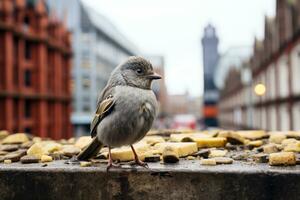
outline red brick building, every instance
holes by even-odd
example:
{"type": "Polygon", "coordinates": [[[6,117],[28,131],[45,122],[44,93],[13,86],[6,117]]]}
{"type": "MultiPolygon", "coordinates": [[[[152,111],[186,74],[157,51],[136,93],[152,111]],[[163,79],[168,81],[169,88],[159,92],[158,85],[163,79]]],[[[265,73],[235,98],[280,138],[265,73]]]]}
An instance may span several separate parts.
{"type": "Polygon", "coordinates": [[[71,53],[70,34],[65,28],[64,24],[60,22],[50,15],[46,5],[43,0],[0,0],[0,108],[1,112],[0,117],[0,129],[4,129],[14,132],[26,132],[43,137],[60,138],[67,138],[72,135],[70,122],[71,96],[69,84],[70,80],[71,53]]]}
{"type": "Polygon", "coordinates": [[[300,0],[276,0],[276,15],[273,17],[266,17],[264,29],[265,31],[263,40],[255,40],[253,47],[253,54],[249,61],[245,61],[240,71],[233,71],[228,75],[226,85],[222,93],[219,107],[221,111],[219,118],[222,127],[233,128],[265,129],[274,131],[279,130],[285,131],[290,130],[300,130],[300,86],[299,82],[300,72],[300,0]],[[252,75],[252,81],[245,85],[242,80],[242,76],[244,69],[249,69],[252,75]],[[259,84],[263,84],[266,89],[264,95],[255,95],[254,88],[259,84]]]}

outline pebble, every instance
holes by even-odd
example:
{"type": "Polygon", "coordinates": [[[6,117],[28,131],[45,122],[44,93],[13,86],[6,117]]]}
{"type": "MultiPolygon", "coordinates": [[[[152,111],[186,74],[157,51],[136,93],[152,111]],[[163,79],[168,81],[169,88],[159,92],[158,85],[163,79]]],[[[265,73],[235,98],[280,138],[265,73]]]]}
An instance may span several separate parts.
{"type": "Polygon", "coordinates": [[[1,140],[8,136],[9,134],[9,132],[5,130],[1,130],[0,133],[0,140],[1,140]]]}
{"type": "Polygon", "coordinates": [[[38,163],[40,159],[37,157],[33,155],[26,155],[22,157],[21,156],[20,162],[21,160],[21,163],[25,164],[34,163],[38,163]]]}
{"type": "Polygon", "coordinates": [[[288,144],[285,146],[283,151],[288,152],[300,152],[300,142],[296,142],[298,143],[292,143],[288,144]]]}
{"type": "Polygon", "coordinates": [[[293,138],[287,138],[289,139],[285,139],[280,143],[284,146],[288,146],[287,145],[292,143],[296,143],[299,141],[293,138]]]}
{"type": "Polygon", "coordinates": [[[210,158],[208,159],[201,159],[200,161],[201,165],[209,165],[213,166],[217,164],[216,160],[214,158],[210,158]]]}
{"type": "Polygon", "coordinates": [[[4,160],[11,160],[13,162],[18,162],[22,156],[26,155],[26,150],[24,150],[20,149],[20,150],[13,152],[10,153],[4,156],[4,160]]]}
{"type": "Polygon", "coordinates": [[[232,158],[224,157],[214,157],[215,160],[217,164],[232,164],[233,163],[233,159],[232,158]]]}
{"type": "Polygon", "coordinates": [[[194,160],[197,159],[193,156],[187,156],[187,160],[194,160]]]}
{"type": "Polygon", "coordinates": [[[256,148],[255,147],[255,151],[259,152],[263,152],[264,151],[263,146],[261,146],[256,148]]]}
{"type": "Polygon", "coordinates": [[[80,148],[73,145],[64,145],[62,149],[62,152],[64,156],[71,157],[80,153],[81,149],[80,148]]]}
{"type": "Polygon", "coordinates": [[[271,153],[269,156],[269,165],[273,166],[282,165],[296,165],[296,158],[295,153],[291,152],[281,152],[277,153],[271,153]]]}
{"type": "Polygon", "coordinates": [[[227,143],[225,147],[226,149],[231,150],[237,150],[238,146],[236,145],[230,144],[232,143],[227,143]]]}
{"type": "Polygon", "coordinates": [[[24,143],[19,147],[26,149],[28,149],[35,143],[33,141],[29,141],[24,143]]]}
{"type": "MultiPolygon", "coordinates": [[[[64,156],[57,152],[55,153],[50,153],[49,156],[50,156],[54,159],[52,160],[59,160],[64,159],[62,157],[64,156]]],[[[67,158],[68,158],[68,157],[67,156],[67,158]]]]}
{"type": "Polygon", "coordinates": [[[75,143],[75,146],[80,148],[81,149],[82,149],[88,145],[92,140],[93,139],[89,136],[81,136],[83,137],[79,137],[75,143]]]}
{"type": "Polygon", "coordinates": [[[272,143],[281,144],[283,140],[287,138],[285,134],[279,133],[275,133],[271,134],[269,138],[269,142],[272,143]]]}
{"type": "Polygon", "coordinates": [[[4,164],[11,164],[12,162],[12,160],[6,159],[4,160],[4,164]]]}
{"type": "Polygon", "coordinates": [[[3,139],[2,144],[19,144],[24,143],[29,141],[29,140],[28,136],[24,133],[18,133],[10,135],[9,135],[3,139]]]}
{"type": "Polygon", "coordinates": [[[232,159],[240,161],[247,161],[249,154],[245,152],[237,152],[231,155],[231,157],[232,159]]]}
{"type": "Polygon", "coordinates": [[[218,137],[223,137],[227,138],[227,142],[229,142],[231,144],[235,145],[240,144],[244,144],[245,140],[245,138],[244,138],[237,133],[236,132],[228,131],[220,131],[218,135],[218,137]]]}
{"type": "Polygon", "coordinates": [[[264,153],[257,153],[259,154],[254,154],[252,157],[255,162],[260,163],[268,163],[269,159],[269,155],[264,153]]]}
{"type": "Polygon", "coordinates": [[[81,161],[80,164],[81,167],[88,167],[92,165],[92,163],[90,162],[85,161],[81,161]]]}
{"type": "Polygon", "coordinates": [[[52,162],[53,160],[54,159],[50,156],[46,155],[42,155],[41,157],[41,161],[42,163],[47,162],[52,162]]]}
{"type": "Polygon", "coordinates": [[[10,152],[18,150],[19,146],[20,145],[12,144],[8,144],[6,145],[0,145],[0,151],[5,151],[10,152]]]}
{"type": "Polygon", "coordinates": [[[294,138],[298,140],[300,140],[300,132],[298,131],[288,131],[286,135],[288,139],[289,138],[294,138]]]}
{"type": "Polygon", "coordinates": [[[211,150],[209,156],[210,158],[217,157],[224,157],[227,153],[229,151],[225,150],[211,150]]]}
{"type": "Polygon", "coordinates": [[[69,138],[67,142],[70,144],[74,144],[75,142],[75,138],[73,137],[71,138],[69,138]]]}
{"type": "Polygon", "coordinates": [[[255,147],[259,147],[263,145],[263,141],[261,140],[254,140],[256,141],[251,141],[246,145],[251,149],[253,149],[255,147]]]}
{"type": "Polygon", "coordinates": [[[4,151],[0,151],[0,156],[2,156],[8,154],[10,152],[4,151]]]}
{"type": "Polygon", "coordinates": [[[30,147],[27,151],[27,155],[33,155],[39,158],[41,158],[41,156],[47,154],[48,152],[44,149],[44,145],[40,142],[38,142],[36,143],[30,147]]]}
{"type": "Polygon", "coordinates": [[[149,156],[145,156],[144,161],[147,162],[159,162],[160,160],[160,155],[151,155],[149,156]]]}
{"type": "Polygon", "coordinates": [[[208,157],[210,153],[210,149],[201,149],[201,150],[197,152],[194,154],[192,155],[197,156],[205,158],[209,158],[208,157]]]}
{"type": "Polygon", "coordinates": [[[162,155],[163,157],[163,161],[166,163],[175,163],[179,162],[179,158],[178,153],[174,148],[170,146],[166,146],[163,151],[162,155]]]}
{"type": "Polygon", "coordinates": [[[274,144],[268,144],[264,146],[263,147],[263,152],[267,154],[278,152],[278,149],[276,145],[274,144]]]}

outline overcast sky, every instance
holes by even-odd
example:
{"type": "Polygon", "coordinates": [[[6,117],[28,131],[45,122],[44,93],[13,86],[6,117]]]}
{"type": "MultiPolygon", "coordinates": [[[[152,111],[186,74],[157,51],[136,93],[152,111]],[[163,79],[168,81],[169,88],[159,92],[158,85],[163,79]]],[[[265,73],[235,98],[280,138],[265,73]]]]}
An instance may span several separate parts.
{"type": "Polygon", "coordinates": [[[229,48],[233,46],[243,46],[252,45],[255,37],[262,38],[264,29],[264,15],[274,16],[275,10],[275,0],[96,0],[83,0],[101,13],[108,17],[117,28],[143,51],[147,54],[160,54],[165,56],[166,80],[169,93],[174,94],[179,94],[188,90],[192,96],[202,95],[203,91],[202,53],[200,40],[203,34],[203,28],[209,23],[213,24],[216,28],[220,40],[219,49],[221,54],[229,48]]]}

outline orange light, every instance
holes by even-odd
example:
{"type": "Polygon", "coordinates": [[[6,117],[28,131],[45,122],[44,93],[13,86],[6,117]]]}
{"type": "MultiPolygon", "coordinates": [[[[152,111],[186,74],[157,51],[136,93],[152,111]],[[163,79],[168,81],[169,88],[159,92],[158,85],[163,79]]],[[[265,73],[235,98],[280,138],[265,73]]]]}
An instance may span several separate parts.
{"type": "Polygon", "coordinates": [[[204,117],[216,117],[218,113],[218,110],[216,106],[204,106],[203,111],[204,117]]]}

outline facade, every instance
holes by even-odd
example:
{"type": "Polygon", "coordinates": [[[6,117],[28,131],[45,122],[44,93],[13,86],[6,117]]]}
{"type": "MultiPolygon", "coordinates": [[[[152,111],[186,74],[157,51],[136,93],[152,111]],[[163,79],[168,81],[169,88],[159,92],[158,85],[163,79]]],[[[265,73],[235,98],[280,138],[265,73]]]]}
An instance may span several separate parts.
{"type": "Polygon", "coordinates": [[[276,130],[300,130],[300,86],[299,82],[300,70],[300,1],[276,0],[276,16],[273,18],[266,17],[265,22],[265,35],[263,41],[255,40],[253,50],[253,54],[249,61],[244,63],[241,70],[231,71],[228,76],[226,85],[222,93],[219,105],[221,126],[225,127],[276,130]],[[266,86],[266,91],[263,95],[259,96],[253,92],[254,88],[257,84],[262,84],[266,86]],[[252,77],[251,81],[247,84],[242,82],[241,76],[246,69],[251,71],[252,77]]]}
{"type": "Polygon", "coordinates": [[[72,32],[73,36],[72,43],[74,55],[72,75],[73,91],[73,102],[72,124],[74,125],[76,135],[89,134],[89,127],[92,116],[96,108],[96,104],[99,93],[104,88],[112,70],[121,62],[125,60],[129,56],[138,54],[137,48],[120,33],[110,21],[90,7],[86,5],[84,1],[78,0],[47,0],[48,4],[52,10],[56,12],[58,17],[66,19],[69,28],[72,32]]]}
{"type": "MultiPolygon", "coordinates": [[[[242,84],[248,84],[251,80],[251,71],[243,66],[244,62],[249,59],[249,58],[252,54],[252,49],[251,47],[241,46],[230,47],[224,54],[223,53],[220,57],[214,77],[214,81],[221,95],[223,94],[233,85],[232,82],[236,77],[240,77],[241,80],[240,80],[242,84]],[[241,77],[240,74],[235,73],[239,71],[241,71],[241,77]]],[[[244,95],[246,95],[248,99],[251,99],[252,95],[248,93],[244,95]]],[[[219,122],[222,116],[222,112],[220,112],[218,116],[219,120],[219,122]]],[[[237,113],[236,116],[236,120],[241,120],[241,119],[237,113]]],[[[239,113],[239,109],[235,112],[239,113]]],[[[226,117],[225,115],[225,119],[226,121],[226,117]]],[[[220,104],[222,103],[221,101],[220,104]]]]}
{"type": "MultiPolygon", "coordinates": [[[[222,90],[225,86],[225,80],[227,75],[231,69],[235,68],[239,69],[242,65],[244,61],[249,59],[249,58],[252,54],[252,47],[244,46],[233,46],[228,49],[228,50],[221,54],[214,74],[214,82],[218,90],[222,90]]],[[[249,79],[249,76],[247,76],[246,79],[249,79]]]]}
{"type": "Polygon", "coordinates": [[[186,114],[190,114],[194,116],[198,119],[199,119],[201,114],[199,111],[201,110],[202,106],[201,101],[202,101],[201,97],[194,97],[190,96],[188,92],[183,93],[185,94],[177,94],[169,95],[170,102],[169,100],[168,105],[168,110],[169,108],[168,114],[170,114],[172,116],[186,114]]]}
{"type": "Polygon", "coordinates": [[[214,76],[216,69],[219,57],[218,48],[218,42],[219,42],[215,29],[212,25],[207,25],[204,30],[204,35],[202,39],[203,55],[204,78],[204,85],[203,114],[205,126],[215,127],[218,126],[217,117],[217,113],[218,113],[216,104],[217,104],[219,97],[218,89],[215,85],[214,80],[214,76]]]}
{"type": "Polygon", "coordinates": [[[70,39],[71,35],[67,30],[64,24],[50,16],[47,7],[43,1],[39,0],[1,0],[0,5],[0,108],[2,112],[0,119],[0,129],[5,129],[11,132],[24,132],[43,137],[50,137],[55,139],[72,137],[72,133],[70,119],[71,108],[70,77],[71,52],[70,39]]]}

